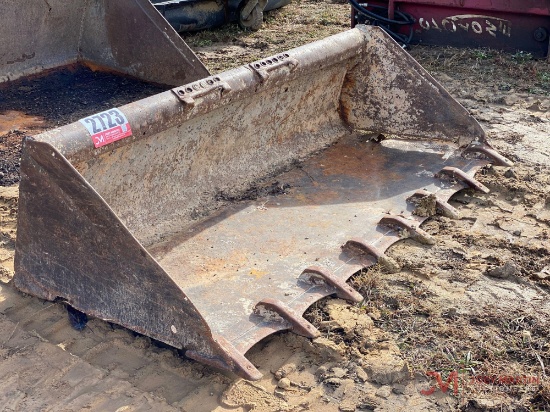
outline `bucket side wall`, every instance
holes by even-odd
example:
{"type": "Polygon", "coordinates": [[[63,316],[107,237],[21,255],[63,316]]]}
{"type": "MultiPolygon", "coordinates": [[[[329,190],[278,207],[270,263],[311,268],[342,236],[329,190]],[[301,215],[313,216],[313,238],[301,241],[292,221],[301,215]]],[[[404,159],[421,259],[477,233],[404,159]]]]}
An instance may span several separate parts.
{"type": "Polygon", "coordinates": [[[194,81],[209,75],[208,71],[201,61],[148,0],[97,0],[90,5],[83,20],[83,27],[80,47],[81,59],[93,67],[95,65],[102,69],[108,69],[155,83],[175,86],[194,81]]]}
{"type": "Polygon", "coordinates": [[[479,124],[460,103],[455,100],[441,85],[392,39],[380,30],[375,30],[365,26],[357,26],[366,36],[367,46],[359,64],[350,71],[346,77],[341,100],[341,112],[346,121],[354,128],[407,138],[450,141],[462,146],[474,143],[484,143],[485,133],[479,124]]]}
{"type": "Polygon", "coordinates": [[[78,55],[78,46],[83,16],[87,1],[50,0],[46,2],[42,0],[27,0],[23,1],[5,0],[0,0],[0,83],[41,72],[48,69],[76,62],[78,55]]]}
{"type": "Polygon", "coordinates": [[[208,76],[209,72],[194,53],[148,0],[41,0],[28,0],[22,1],[0,0],[0,83],[43,72],[50,69],[82,61],[93,69],[109,70],[129,75],[146,81],[174,86],[183,84],[208,76]]]}

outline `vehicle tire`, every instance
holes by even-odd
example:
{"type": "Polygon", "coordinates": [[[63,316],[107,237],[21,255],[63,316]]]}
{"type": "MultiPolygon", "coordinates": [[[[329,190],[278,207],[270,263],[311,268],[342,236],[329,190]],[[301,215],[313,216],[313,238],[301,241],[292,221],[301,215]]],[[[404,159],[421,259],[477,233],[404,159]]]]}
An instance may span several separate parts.
{"type": "Polygon", "coordinates": [[[263,10],[265,6],[256,0],[249,0],[252,1],[256,1],[257,3],[252,10],[248,16],[243,16],[243,8],[239,11],[238,22],[241,28],[248,30],[257,31],[262,26],[263,20],[263,10]]]}

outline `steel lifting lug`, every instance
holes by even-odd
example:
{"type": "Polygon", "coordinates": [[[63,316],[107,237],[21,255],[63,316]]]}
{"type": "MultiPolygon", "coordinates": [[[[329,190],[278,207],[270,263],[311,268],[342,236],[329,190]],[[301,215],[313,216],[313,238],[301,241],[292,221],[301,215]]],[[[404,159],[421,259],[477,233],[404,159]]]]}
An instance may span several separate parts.
{"type": "Polygon", "coordinates": [[[262,82],[266,81],[269,77],[269,72],[276,70],[282,67],[288,67],[290,71],[294,70],[298,67],[299,63],[296,59],[292,57],[287,53],[282,54],[278,55],[254,62],[249,64],[249,66],[260,78],[262,82]]]}
{"type": "Polygon", "coordinates": [[[182,102],[191,107],[195,105],[195,99],[199,97],[203,97],[216,91],[220,90],[220,97],[231,91],[231,88],[227,82],[223,81],[218,77],[210,77],[197,82],[171,89],[182,102]]]}

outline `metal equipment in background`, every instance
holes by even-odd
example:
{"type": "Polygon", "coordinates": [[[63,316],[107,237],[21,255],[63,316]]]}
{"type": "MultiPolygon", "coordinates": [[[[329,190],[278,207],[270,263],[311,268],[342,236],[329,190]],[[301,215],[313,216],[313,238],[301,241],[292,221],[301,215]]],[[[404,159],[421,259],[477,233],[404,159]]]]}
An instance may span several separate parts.
{"type": "Polygon", "coordinates": [[[177,85],[206,76],[210,73],[178,34],[172,29],[148,0],[98,0],[93,2],[60,0],[51,3],[41,0],[28,0],[24,2],[15,2],[11,0],[0,0],[0,84],[30,75],[39,76],[48,75],[53,69],[74,65],[83,65],[99,70],[116,72],[150,82],[167,85],[177,85]]]}
{"type": "Polygon", "coordinates": [[[262,26],[264,12],[279,8],[288,4],[291,0],[152,0],[152,2],[172,26],[179,32],[185,32],[201,30],[216,27],[228,22],[237,21],[243,29],[257,30],[262,26]]]}
{"type": "Polygon", "coordinates": [[[364,2],[357,0],[349,0],[352,6],[352,28],[357,24],[366,24],[380,26],[402,45],[411,44],[445,45],[460,47],[488,47],[513,52],[522,51],[530,53],[536,57],[546,57],[548,53],[550,26],[550,2],[546,0],[511,0],[505,1],[483,0],[379,0],[364,2]]]}

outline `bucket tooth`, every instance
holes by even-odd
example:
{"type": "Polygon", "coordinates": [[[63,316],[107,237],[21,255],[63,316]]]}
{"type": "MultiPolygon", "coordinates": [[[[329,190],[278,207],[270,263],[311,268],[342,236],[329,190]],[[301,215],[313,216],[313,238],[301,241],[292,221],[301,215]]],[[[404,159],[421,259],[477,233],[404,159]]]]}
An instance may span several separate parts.
{"type": "Polygon", "coordinates": [[[346,242],[346,243],[342,248],[352,253],[356,253],[358,252],[375,258],[375,262],[377,263],[384,269],[389,273],[395,273],[400,271],[401,269],[400,265],[393,259],[385,254],[373,245],[368,243],[364,240],[360,238],[352,238],[346,242]]]}
{"type": "Polygon", "coordinates": [[[393,216],[389,215],[382,218],[379,223],[380,225],[393,226],[397,226],[403,229],[408,231],[411,237],[421,243],[428,245],[433,245],[436,243],[434,238],[429,234],[423,230],[418,227],[419,223],[417,222],[414,223],[410,220],[404,218],[400,216],[393,216]]]}
{"type": "Polygon", "coordinates": [[[329,271],[323,268],[316,266],[312,266],[305,269],[300,276],[300,279],[308,283],[314,284],[323,283],[330,287],[334,288],[338,297],[342,299],[357,303],[361,302],[364,299],[362,295],[352,287],[329,271]]]}
{"type": "Polygon", "coordinates": [[[461,216],[459,211],[448,203],[440,198],[440,197],[428,191],[422,189],[415,192],[410,198],[421,198],[429,196],[434,195],[437,209],[441,212],[441,214],[452,219],[460,219],[461,216]]]}
{"type": "Polygon", "coordinates": [[[475,153],[482,153],[490,159],[494,165],[511,167],[515,164],[513,162],[504,156],[499,153],[487,144],[473,144],[465,148],[463,152],[466,153],[470,152],[475,153]]]}
{"type": "Polygon", "coordinates": [[[299,315],[284,303],[276,299],[266,298],[257,303],[254,308],[254,313],[263,318],[269,322],[274,322],[286,321],[290,326],[290,330],[299,335],[311,338],[315,338],[320,336],[320,332],[310,323],[301,316],[299,315]]]}
{"type": "Polygon", "coordinates": [[[442,169],[436,175],[436,177],[440,177],[445,175],[462,182],[466,184],[470,187],[480,192],[485,193],[489,193],[490,191],[486,186],[460,169],[456,167],[451,167],[447,166],[442,169]]]}

